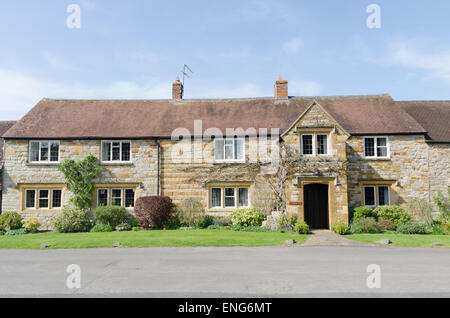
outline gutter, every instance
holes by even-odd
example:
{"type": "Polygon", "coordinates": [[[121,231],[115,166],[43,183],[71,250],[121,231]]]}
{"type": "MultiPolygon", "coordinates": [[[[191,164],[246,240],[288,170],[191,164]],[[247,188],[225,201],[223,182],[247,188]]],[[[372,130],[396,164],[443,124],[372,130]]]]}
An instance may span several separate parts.
{"type": "Polygon", "coordinates": [[[160,143],[159,139],[156,139],[157,149],[157,194],[159,197],[160,193],[160,143]]]}

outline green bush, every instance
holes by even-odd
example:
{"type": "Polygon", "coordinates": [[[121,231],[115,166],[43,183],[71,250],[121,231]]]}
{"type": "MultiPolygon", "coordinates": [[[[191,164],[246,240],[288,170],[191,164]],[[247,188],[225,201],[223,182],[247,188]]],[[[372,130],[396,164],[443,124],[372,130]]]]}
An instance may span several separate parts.
{"type": "Polygon", "coordinates": [[[0,231],[0,236],[1,236],[5,235],[5,231],[1,230],[0,231]]]}
{"type": "Polygon", "coordinates": [[[32,233],[36,233],[41,225],[41,224],[36,217],[33,217],[26,219],[23,221],[22,220],[23,226],[28,232],[32,233]]]}
{"type": "Polygon", "coordinates": [[[391,220],[397,227],[402,224],[408,222],[412,221],[412,216],[403,208],[402,207],[393,205],[394,206],[387,206],[377,207],[374,211],[375,215],[376,214],[378,219],[382,218],[385,219],[391,220]]]}
{"type": "Polygon", "coordinates": [[[92,228],[92,224],[87,210],[75,208],[65,208],[60,215],[55,218],[52,223],[55,230],[61,233],[88,232],[92,228]]]}
{"type": "Polygon", "coordinates": [[[191,227],[202,221],[205,216],[205,213],[203,205],[199,199],[193,198],[189,198],[182,201],[177,207],[177,213],[180,219],[181,223],[187,226],[191,227]]]}
{"type": "Polygon", "coordinates": [[[376,221],[374,217],[370,217],[366,218],[360,218],[352,221],[351,225],[350,226],[350,232],[353,233],[377,233],[381,232],[381,230],[376,221]]]}
{"type": "Polygon", "coordinates": [[[233,225],[232,224],[232,220],[226,217],[214,217],[213,219],[213,223],[214,225],[224,227],[233,225]]]}
{"type": "Polygon", "coordinates": [[[296,224],[295,222],[294,231],[297,232],[299,234],[308,234],[309,232],[309,226],[304,222],[297,222],[296,224]]]}
{"type": "Polygon", "coordinates": [[[233,225],[250,226],[261,226],[262,222],[265,220],[265,216],[257,209],[253,208],[242,208],[234,211],[230,215],[232,222],[233,225]]]}
{"type": "Polygon", "coordinates": [[[431,231],[433,235],[446,235],[447,233],[445,229],[442,225],[438,224],[436,224],[432,226],[431,231]]]}
{"type": "Polygon", "coordinates": [[[378,226],[379,226],[381,230],[386,231],[393,231],[397,228],[396,227],[395,223],[391,220],[383,218],[380,218],[378,221],[378,226]]]}
{"type": "Polygon", "coordinates": [[[166,223],[164,224],[163,228],[167,230],[172,230],[180,228],[182,225],[182,223],[179,217],[179,215],[178,213],[174,213],[166,223]]]}
{"type": "Polygon", "coordinates": [[[206,215],[204,217],[200,219],[195,223],[195,227],[202,229],[204,229],[214,224],[214,219],[212,216],[206,215]]]}
{"type": "Polygon", "coordinates": [[[334,232],[340,235],[344,235],[348,233],[349,229],[349,227],[345,224],[341,222],[337,222],[333,224],[331,228],[333,232],[334,232]]]}
{"type": "Polygon", "coordinates": [[[119,206],[99,206],[93,210],[94,219],[97,224],[107,224],[114,228],[121,223],[125,223],[128,219],[128,214],[125,207],[119,206]]]}
{"type": "Polygon", "coordinates": [[[7,232],[4,234],[8,236],[23,235],[28,233],[28,231],[24,228],[19,228],[21,229],[16,229],[7,231],[7,232]]]}
{"type": "Polygon", "coordinates": [[[0,229],[6,232],[6,231],[18,229],[22,228],[22,218],[20,214],[16,212],[5,212],[0,215],[0,229]]]}
{"type": "Polygon", "coordinates": [[[281,228],[294,229],[295,225],[296,224],[298,220],[297,215],[293,214],[291,214],[283,213],[281,217],[279,218],[278,223],[279,227],[281,228]]]}
{"type": "Polygon", "coordinates": [[[131,226],[129,223],[122,223],[118,225],[117,225],[115,229],[117,230],[115,231],[130,231],[132,227],[131,226]]]}
{"type": "Polygon", "coordinates": [[[404,234],[426,234],[427,232],[427,227],[426,223],[418,222],[407,222],[402,224],[397,227],[397,232],[404,234]]]}
{"type": "Polygon", "coordinates": [[[233,225],[231,228],[231,230],[235,231],[248,232],[272,232],[272,230],[265,228],[260,227],[262,226],[251,226],[253,225],[247,226],[237,225],[233,225]]]}
{"type": "Polygon", "coordinates": [[[113,229],[110,225],[106,224],[96,224],[95,226],[91,228],[90,232],[112,232],[113,230],[113,229]]]}
{"type": "Polygon", "coordinates": [[[231,230],[231,227],[229,226],[224,226],[220,225],[215,224],[208,226],[207,230],[208,229],[213,230],[231,230]]]}
{"type": "Polygon", "coordinates": [[[372,208],[364,206],[359,206],[361,207],[356,207],[353,209],[353,213],[352,220],[355,220],[360,218],[371,217],[376,218],[376,214],[374,212],[372,208]]]}
{"type": "Polygon", "coordinates": [[[134,217],[132,217],[129,219],[129,223],[131,227],[139,227],[140,225],[138,219],[134,217]]]}
{"type": "Polygon", "coordinates": [[[138,226],[134,227],[132,227],[132,231],[141,231],[144,229],[142,227],[138,226]]]}

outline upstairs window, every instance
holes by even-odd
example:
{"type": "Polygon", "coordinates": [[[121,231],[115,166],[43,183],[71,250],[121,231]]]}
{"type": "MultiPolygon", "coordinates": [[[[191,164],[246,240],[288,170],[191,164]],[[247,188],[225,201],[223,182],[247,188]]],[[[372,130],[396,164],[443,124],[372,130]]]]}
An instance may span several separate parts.
{"type": "Polygon", "coordinates": [[[102,162],[131,162],[131,141],[102,141],[101,158],[102,162]]]}
{"type": "Polygon", "coordinates": [[[368,158],[388,158],[389,154],[388,153],[388,141],[387,137],[365,137],[364,140],[364,156],[368,158]]]}
{"type": "Polygon", "coordinates": [[[244,161],[244,139],[232,138],[225,139],[214,139],[214,157],[215,161],[244,161]]]}
{"type": "Polygon", "coordinates": [[[328,147],[328,134],[302,134],[301,137],[301,151],[302,155],[328,155],[329,152],[328,147]]]}
{"type": "Polygon", "coordinates": [[[59,141],[30,141],[29,150],[29,162],[46,162],[50,163],[52,162],[56,163],[59,162],[59,147],[60,149],[59,141]]]}

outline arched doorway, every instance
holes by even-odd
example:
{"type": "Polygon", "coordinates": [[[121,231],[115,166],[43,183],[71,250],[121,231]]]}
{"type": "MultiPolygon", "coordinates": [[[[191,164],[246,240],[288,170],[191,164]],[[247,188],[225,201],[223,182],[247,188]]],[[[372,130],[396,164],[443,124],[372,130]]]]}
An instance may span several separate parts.
{"type": "Polygon", "coordinates": [[[309,225],[311,229],[329,229],[328,208],[328,184],[305,184],[304,187],[304,216],[305,222],[309,225]]]}

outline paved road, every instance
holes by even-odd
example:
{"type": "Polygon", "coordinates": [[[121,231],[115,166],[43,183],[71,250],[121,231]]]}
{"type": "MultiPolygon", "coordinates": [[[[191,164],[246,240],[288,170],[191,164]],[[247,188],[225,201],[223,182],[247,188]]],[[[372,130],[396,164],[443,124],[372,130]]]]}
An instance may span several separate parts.
{"type": "Polygon", "coordinates": [[[165,297],[258,297],[262,296],[307,297],[338,296],[389,297],[403,296],[450,297],[450,249],[412,249],[377,247],[333,246],[287,247],[181,248],[115,249],[42,250],[0,250],[0,296],[70,296],[165,297]],[[68,289],[66,285],[66,269],[69,264],[78,264],[81,269],[81,289],[68,289]],[[381,266],[381,289],[369,289],[366,285],[366,280],[369,275],[366,271],[368,264],[377,264],[381,266]]]}

